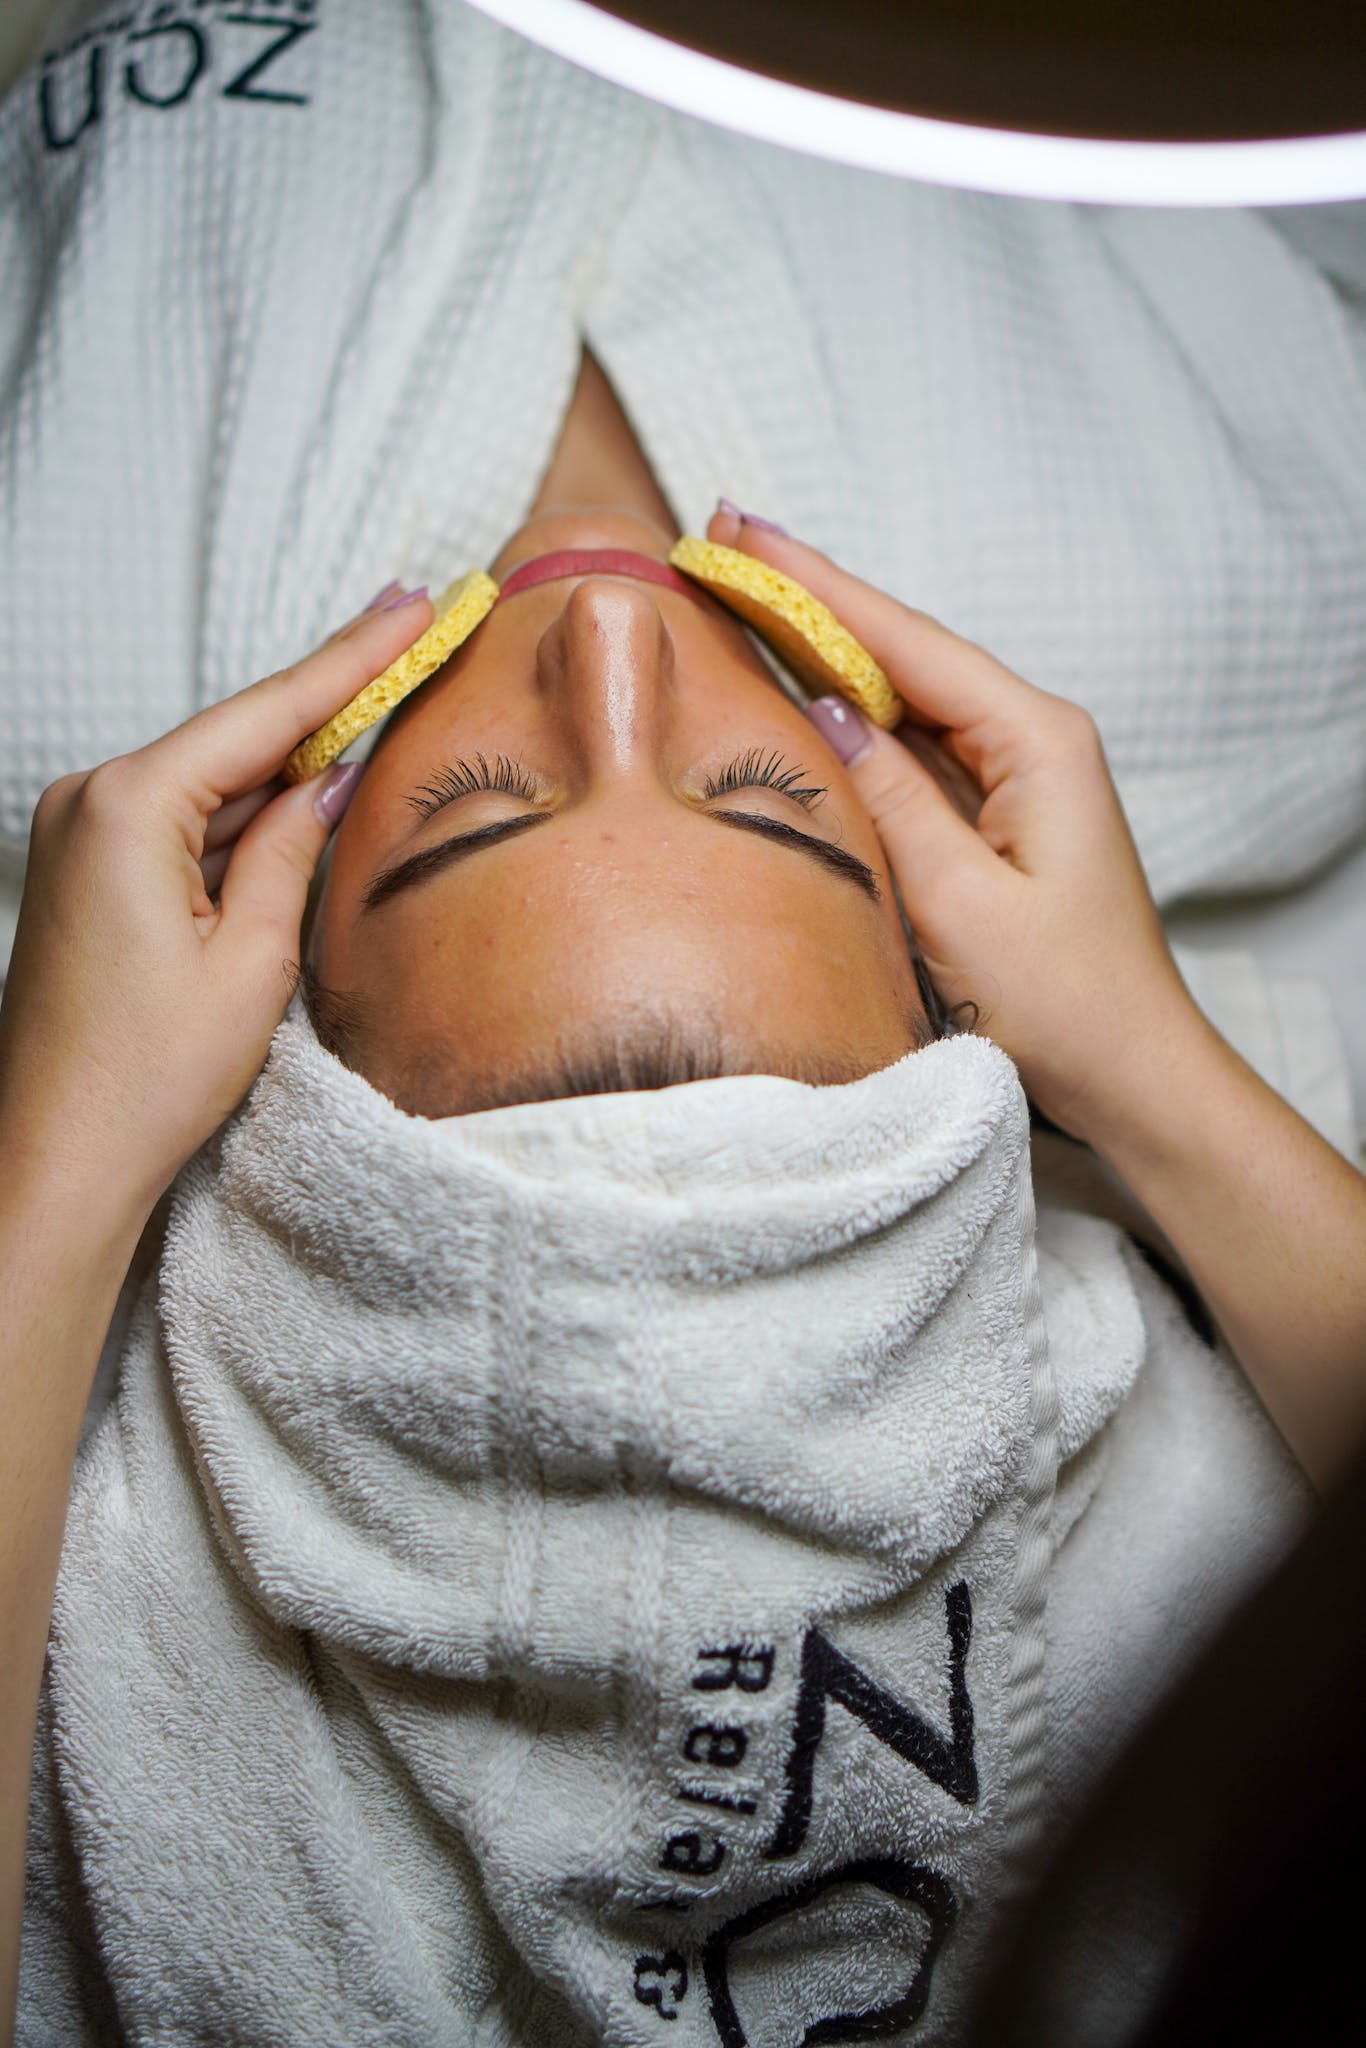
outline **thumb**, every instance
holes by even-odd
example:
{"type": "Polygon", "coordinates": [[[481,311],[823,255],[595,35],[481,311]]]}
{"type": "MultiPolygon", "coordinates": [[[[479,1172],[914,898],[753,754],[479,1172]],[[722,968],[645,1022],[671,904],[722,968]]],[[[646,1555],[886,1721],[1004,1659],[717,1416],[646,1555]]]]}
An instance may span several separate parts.
{"type": "Polygon", "coordinates": [[[909,915],[915,920],[916,905],[936,883],[941,887],[949,877],[979,875],[989,882],[1000,866],[995,856],[931,773],[900,738],[872,724],[846,699],[833,695],[820,698],[808,707],[808,717],[841,761],[876,828],[909,915]]]}
{"type": "Polygon", "coordinates": [[[361,774],[363,763],[335,764],[324,773],[281,793],[260,812],[238,838],[220,888],[220,931],[232,946],[254,951],[259,948],[275,962],[283,950],[291,959],[297,956],[308,891],[331,834],[346,809],[361,774]]]}

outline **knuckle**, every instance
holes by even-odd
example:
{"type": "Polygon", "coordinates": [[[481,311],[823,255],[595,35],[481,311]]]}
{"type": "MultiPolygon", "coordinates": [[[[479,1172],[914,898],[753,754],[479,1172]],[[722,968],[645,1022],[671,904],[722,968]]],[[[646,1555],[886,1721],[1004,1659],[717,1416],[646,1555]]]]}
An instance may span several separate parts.
{"type": "Polygon", "coordinates": [[[118,758],[98,765],[84,777],[76,797],[81,811],[99,822],[126,806],[130,796],[128,771],[124,759],[118,758]]]}
{"type": "Polygon", "coordinates": [[[79,772],[62,777],[45,787],[39,796],[34,811],[34,825],[40,829],[48,829],[64,813],[85,778],[79,772]]]}
{"type": "Polygon", "coordinates": [[[948,630],[940,619],[926,610],[916,607],[901,599],[890,599],[906,622],[920,629],[944,633],[948,630]]]}
{"type": "Polygon", "coordinates": [[[261,852],[259,860],[252,863],[249,887],[257,915],[279,915],[279,904],[272,891],[277,888],[287,888],[298,880],[306,884],[311,880],[316,864],[308,848],[291,837],[281,837],[261,852]]]}
{"type": "Polygon", "coordinates": [[[1099,753],[1101,749],[1100,733],[1094,717],[1082,706],[1071,700],[1058,698],[1058,723],[1076,749],[1099,753]]]}
{"type": "Polygon", "coordinates": [[[879,827],[890,825],[894,827],[898,820],[907,816],[914,806],[917,794],[915,777],[904,770],[898,772],[899,764],[885,759],[870,764],[862,783],[860,792],[864,805],[879,827]]]}
{"type": "Polygon", "coordinates": [[[306,883],[311,880],[316,864],[314,857],[307,847],[292,840],[286,840],[281,850],[282,857],[292,871],[306,883]]]}
{"type": "Polygon", "coordinates": [[[108,781],[102,768],[75,772],[59,778],[43,790],[33,812],[32,834],[48,839],[98,827],[112,809],[108,781]]]}

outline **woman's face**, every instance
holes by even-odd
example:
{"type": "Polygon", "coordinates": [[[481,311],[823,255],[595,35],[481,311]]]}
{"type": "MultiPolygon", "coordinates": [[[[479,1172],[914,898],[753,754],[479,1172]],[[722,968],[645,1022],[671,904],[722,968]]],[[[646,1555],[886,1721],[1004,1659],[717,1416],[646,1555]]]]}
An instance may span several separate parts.
{"type": "MultiPolygon", "coordinates": [[[[730,1070],[805,1073],[837,1064],[868,1072],[891,1063],[917,1042],[922,1009],[878,835],[835,756],[770,676],[735,619],[718,604],[625,576],[589,575],[543,582],[500,603],[447,664],[392,715],[336,832],[311,938],[311,966],[325,986],[355,1000],[360,1029],[348,1057],[375,1086],[415,1114],[437,1115],[570,1058],[670,1028],[680,1041],[720,1044],[730,1070]],[[385,885],[398,865],[486,828],[501,828],[433,872],[385,885]],[[465,789],[442,773],[477,758],[510,764],[513,789],[465,789]],[[749,786],[748,776],[774,755],[789,787],[749,786]],[[848,866],[831,865],[817,849],[837,849],[871,872],[877,894],[848,866]],[[717,790],[732,765],[744,786],[717,790]]],[[[520,563],[559,547],[623,546],[665,561],[670,544],[660,528],[633,512],[591,510],[538,515],[509,540],[490,570],[500,582],[520,563]]]]}

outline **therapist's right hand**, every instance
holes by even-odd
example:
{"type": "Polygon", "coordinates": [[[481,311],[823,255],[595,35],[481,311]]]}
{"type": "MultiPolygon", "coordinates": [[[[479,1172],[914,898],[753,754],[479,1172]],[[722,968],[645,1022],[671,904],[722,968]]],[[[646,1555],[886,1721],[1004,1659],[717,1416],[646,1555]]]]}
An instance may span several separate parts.
{"type": "Polygon", "coordinates": [[[708,538],[746,552],[796,579],[820,599],[877,660],[907,707],[897,731],[877,729],[837,698],[834,722],[817,714],[818,729],[846,760],[846,771],[872,817],[935,986],[949,1006],[968,998],[979,1006],[978,1029],[1012,1055],[1032,1099],[1059,1127],[1082,1139],[1110,1114],[1123,1083],[1127,1046],[1184,1023],[1192,1006],[1166,939],[1092,718],[1083,709],[1024,681],[976,645],[852,575],[803,542],[716,514],[708,538]]]}
{"type": "Polygon", "coordinates": [[[260,1070],[292,989],[308,887],[339,811],[322,817],[313,808],[323,778],[285,788],[279,773],[290,751],[376,677],[432,622],[431,602],[420,595],[400,608],[363,613],[301,661],[206,709],[151,744],[50,785],[37,804],[14,950],[0,1011],[0,1157],[86,1208],[147,1216],[177,1171],[239,1103],[260,1070]]]}

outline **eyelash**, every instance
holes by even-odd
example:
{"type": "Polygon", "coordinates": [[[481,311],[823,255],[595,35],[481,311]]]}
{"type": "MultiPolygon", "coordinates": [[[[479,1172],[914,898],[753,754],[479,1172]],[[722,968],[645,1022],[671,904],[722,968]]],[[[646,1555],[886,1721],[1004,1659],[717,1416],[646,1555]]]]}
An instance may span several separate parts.
{"type": "MultiPolygon", "coordinates": [[[[492,769],[483,753],[443,768],[422,793],[405,799],[424,817],[428,817],[448,803],[466,795],[489,790],[501,791],[535,802],[540,791],[520,765],[499,754],[492,769]]],[[[744,787],[770,787],[811,809],[826,792],[826,787],[801,784],[802,768],[788,767],[776,752],[766,756],[755,747],[727,765],[718,775],[709,775],[702,794],[706,801],[744,787]]]]}
{"type": "Polygon", "coordinates": [[[456,798],[486,790],[497,790],[535,802],[539,790],[521,767],[500,754],[492,771],[484,754],[479,753],[471,759],[463,759],[441,770],[431,785],[424,786],[423,794],[410,796],[406,800],[425,818],[456,798]]]}
{"type": "Polygon", "coordinates": [[[802,769],[785,767],[781,756],[775,752],[764,759],[760,749],[752,749],[722,770],[719,776],[709,776],[703,794],[706,800],[742,787],[759,786],[771,787],[810,808],[826,793],[826,788],[801,784],[802,769]]]}

